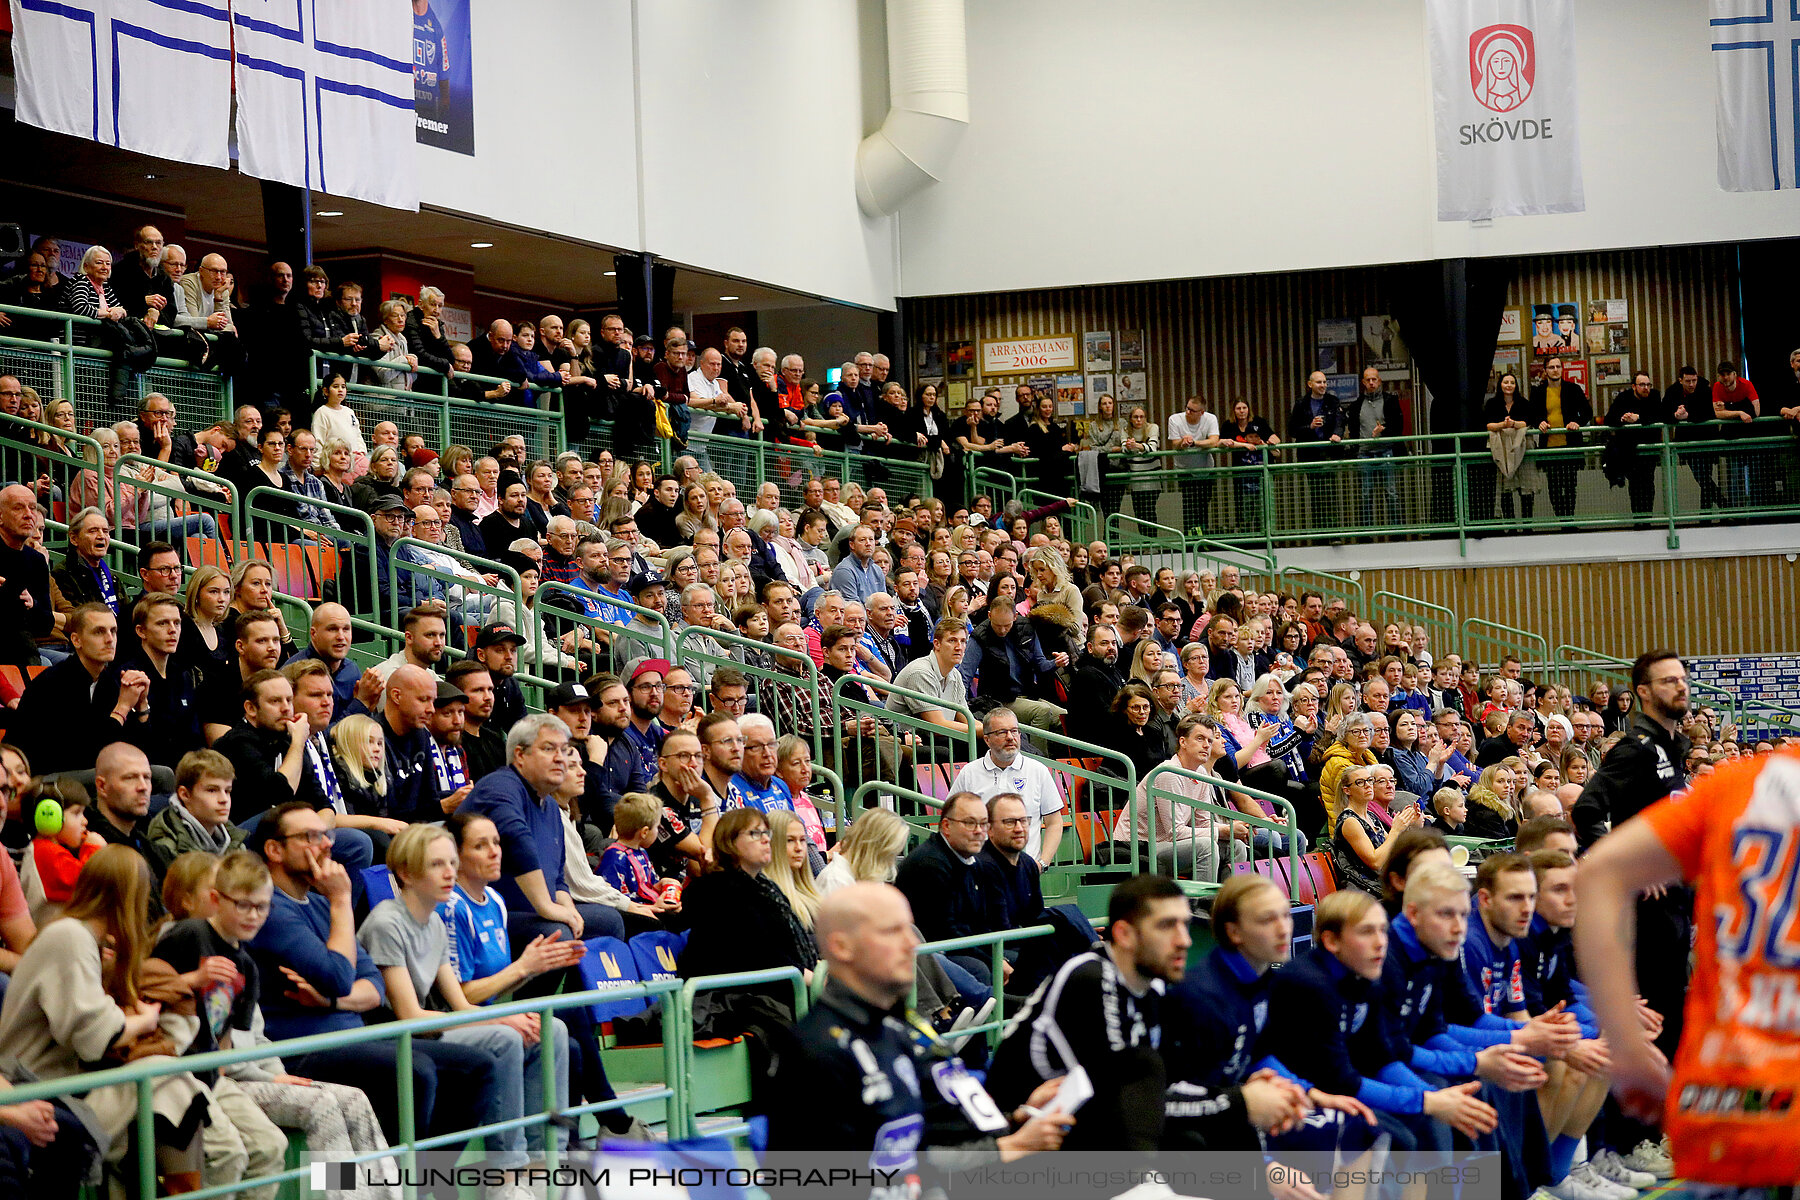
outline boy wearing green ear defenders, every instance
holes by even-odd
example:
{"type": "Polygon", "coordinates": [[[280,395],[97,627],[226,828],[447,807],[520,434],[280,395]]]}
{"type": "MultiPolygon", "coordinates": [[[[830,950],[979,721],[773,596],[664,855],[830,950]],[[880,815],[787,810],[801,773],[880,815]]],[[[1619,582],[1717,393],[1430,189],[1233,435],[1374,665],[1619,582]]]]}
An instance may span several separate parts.
{"type": "Polygon", "coordinates": [[[39,926],[58,915],[71,896],[80,868],[105,844],[98,834],[88,832],[86,813],[87,797],[76,786],[71,794],[47,795],[40,799],[34,809],[35,835],[21,877],[21,885],[35,921],[39,926]]]}

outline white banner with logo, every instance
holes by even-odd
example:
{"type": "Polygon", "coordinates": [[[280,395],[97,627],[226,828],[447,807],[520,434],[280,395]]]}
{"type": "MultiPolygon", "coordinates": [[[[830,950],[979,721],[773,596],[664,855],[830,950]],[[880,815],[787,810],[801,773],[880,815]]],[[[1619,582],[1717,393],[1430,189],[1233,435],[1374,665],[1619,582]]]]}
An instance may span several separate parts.
{"type": "Polygon", "coordinates": [[[1427,0],[1437,152],[1439,220],[1472,220],[1503,216],[1577,212],[1585,210],[1579,150],[1573,0],[1427,0]]]}
{"type": "Polygon", "coordinates": [[[1775,190],[1800,186],[1800,162],[1796,162],[1796,96],[1800,94],[1800,7],[1787,0],[1772,4],[1757,0],[1712,0],[1709,32],[1716,79],[1717,168],[1719,188],[1729,191],[1775,190]]]}

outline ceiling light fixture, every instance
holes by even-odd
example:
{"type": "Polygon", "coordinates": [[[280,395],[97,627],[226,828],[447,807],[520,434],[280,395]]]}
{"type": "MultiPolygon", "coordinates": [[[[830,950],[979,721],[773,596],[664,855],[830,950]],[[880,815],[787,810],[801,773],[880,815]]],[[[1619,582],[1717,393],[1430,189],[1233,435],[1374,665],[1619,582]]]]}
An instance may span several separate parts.
{"type": "Polygon", "coordinates": [[[319,210],[315,212],[315,216],[321,218],[333,218],[345,215],[341,210],[319,210]]]}
{"type": "Polygon", "coordinates": [[[492,248],[495,243],[484,241],[471,242],[469,246],[473,249],[481,249],[492,248]]]}
{"type": "Polygon", "coordinates": [[[733,295],[723,295],[717,298],[721,301],[737,301],[740,297],[733,295]]]}
{"type": "Polygon", "coordinates": [[[616,271],[609,271],[602,272],[605,277],[613,277],[617,275],[616,271]]]}

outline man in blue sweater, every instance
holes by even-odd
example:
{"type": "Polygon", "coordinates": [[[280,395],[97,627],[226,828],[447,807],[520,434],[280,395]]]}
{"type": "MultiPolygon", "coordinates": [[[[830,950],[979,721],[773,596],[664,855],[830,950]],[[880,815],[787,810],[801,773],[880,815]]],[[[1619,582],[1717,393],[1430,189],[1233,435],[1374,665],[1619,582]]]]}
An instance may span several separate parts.
{"type": "MultiPolygon", "coordinates": [[[[508,732],[506,746],[507,767],[480,778],[458,812],[486,817],[495,823],[502,845],[502,874],[496,885],[509,910],[509,934],[516,957],[536,936],[559,935],[576,938],[625,936],[623,920],[615,909],[573,902],[564,875],[565,851],[561,812],[552,795],[564,780],[570,753],[568,727],[553,714],[539,713],[523,717],[508,732]]],[[[525,985],[521,994],[531,995],[533,985],[554,987],[559,977],[552,972],[525,985]]]]}
{"type": "MultiPolygon", "coordinates": [[[[260,998],[268,1035],[276,1040],[361,1028],[363,1014],[385,1003],[380,972],[356,940],[349,879],[344,867],[330,857],[332,834],[317,811],[305,802],[293,801],[277,806],[260,820],[249,846],[266,861],[274,884],[267,921],[248,946],[267,989],[260,998]]],[[[470,1111],[489,1111],[488,1101],[498,1086],[493,1058],[478,1049],[441,1040],[413,1040],[412,1085],[415,1128],[433,1135],[467,1127],[470,1111]],[[457,1100],[437,1105],[439,1091],[457,1100]]],[[[283,1056],[287,1068],[302,1076],[359,1087],[366,1093],[390,1143],[399,1138],[396,1040],[364,1043],[308,1054],[283,1056]]],[[[222,896],[223,903],[242,904],[241,898],[222,896]]]]}
{"type": "Polygon", "coordinates": [[[1269,995],[1268,1035],[1283,1046],[1286,1066],[1325,1093],[1355,1097],[1374,1111],[1396,1150],[1449,1151],[1452,1129],[1472,1139],[1494,1131],[1497,1118],[1493,1107],[1476,1096],[1479,1081],[1436,1087],[1396,1058],[1377,1063],[1363,1042],[1380,1027],[1382,997],[1377,985],[1385,963],[1389,931],[1386,914],[1373,896],[1355,889],[1335,892],[1317,905],[1314,948],[1275,974],[1269,995]],[[1352,1056],[1352,1041],[1357,1041],[1360,1061],[1352,1056]]]}

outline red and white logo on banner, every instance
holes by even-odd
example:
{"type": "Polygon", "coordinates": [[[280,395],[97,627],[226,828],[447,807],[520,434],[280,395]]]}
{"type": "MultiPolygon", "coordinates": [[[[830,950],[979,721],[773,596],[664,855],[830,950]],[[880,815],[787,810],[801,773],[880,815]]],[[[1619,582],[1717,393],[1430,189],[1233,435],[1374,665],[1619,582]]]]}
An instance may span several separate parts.
{"type": "Polygon", "coordinates": [[[1529,27],[1513,24],[1495,24],[1476,30],[1469,39],[1469,62],[1471,89],[1476,100],[1491,111],[1503,113],[1517,109],[1530,96],[1535,79],[1536,57],[1533,33],[1529,27]]]}

